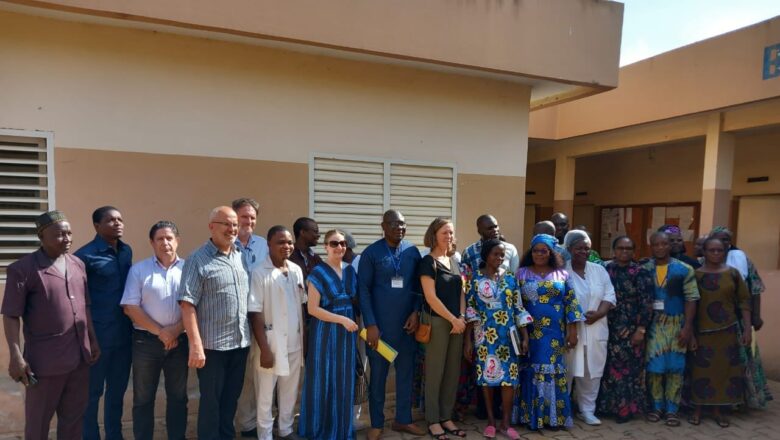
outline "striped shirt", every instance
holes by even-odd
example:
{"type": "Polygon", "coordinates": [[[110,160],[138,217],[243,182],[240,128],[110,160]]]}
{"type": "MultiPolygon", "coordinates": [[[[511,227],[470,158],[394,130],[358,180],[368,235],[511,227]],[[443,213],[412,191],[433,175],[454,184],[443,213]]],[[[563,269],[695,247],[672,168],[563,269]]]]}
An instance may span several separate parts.
{"type": "Polygon", "coordinates": [[[205,244],[193,252],[186,260],[182,273],[177,300],[190,303],[197,308],[197,321],[204,349],[223,351],[250,346],[250,331],[247,312],[247,304],[249,289],[248,276],[243,266],[241,252],[233,247],[228,255],[220,252],[210,239],[205,244]]]}

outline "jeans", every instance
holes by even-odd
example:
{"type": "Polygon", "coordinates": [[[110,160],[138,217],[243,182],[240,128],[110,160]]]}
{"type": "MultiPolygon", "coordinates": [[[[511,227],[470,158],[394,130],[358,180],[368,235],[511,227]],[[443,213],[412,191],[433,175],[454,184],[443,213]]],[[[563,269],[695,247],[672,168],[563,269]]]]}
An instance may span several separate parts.
{"type": "Polygon", "coordinates": [[[185,334],[179,335],[177,347],[169,351],[165,350],[163,344],[158,337],[146,331],[135,330],[133,334],[133,432],[135,440],[152,440],[154,430],[154,406],[161,372],[164,372],[166,399],[166,420],[168,440],[183,440],[185,436],[187,417],[188,340],[185,334]]]}
{"type": "Polygon", "coordinates": [[[249,347],[223,351],[205,350],[206,363],[204,367],[198,370],[200,397],[197,432],[199,440],[235,439],[235,431],[233,423],[236,412],[238,400],[242,390],[249,347]]]}
{"type": "Polygon", "coordinates": [[[113,347],[101,348],[101,354],[96,364],[91,366],[89,374],[89,401],[84,420],[84,440],[100,440],[100,435],[98,425],[98,410],[99,402],[105,391],[104,408],[104,427],[106,440],[123,440],[121,420],[123,409],[123,401],[129,380],[132,358],[130,345],[123,345],[113,347]]]}

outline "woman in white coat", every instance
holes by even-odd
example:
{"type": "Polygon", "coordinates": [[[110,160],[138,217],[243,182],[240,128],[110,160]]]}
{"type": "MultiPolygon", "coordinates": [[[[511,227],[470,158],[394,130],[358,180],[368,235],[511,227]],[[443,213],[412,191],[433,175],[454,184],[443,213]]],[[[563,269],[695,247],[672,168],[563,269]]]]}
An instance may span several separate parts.
{"type": "Polygon", "coordinates": [[[587,261],[592,242],[586,232],[579,230],[572,230],[567,233],[564,239],[564,245],[573,258],[565,264],[577,299],[585,313],[586,321],[577,323],[578,337],[580,343],[566,353],[567,376],[569,384],[575,383],[575,396],[580,412],[578,417],[590,425],[598,425],[602,423],[595,415],[596,402],[607,356],[607,343],[609,333],[606,314],[616,303],[615,291],[607,272],[601,265],[587,261]]]}

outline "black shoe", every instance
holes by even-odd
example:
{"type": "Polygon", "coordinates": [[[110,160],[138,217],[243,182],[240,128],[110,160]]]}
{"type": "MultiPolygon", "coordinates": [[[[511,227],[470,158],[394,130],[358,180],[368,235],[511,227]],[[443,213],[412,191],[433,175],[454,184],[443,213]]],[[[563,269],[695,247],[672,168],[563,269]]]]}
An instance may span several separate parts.
{"type": "Polygon", "coordinates": [[[246,431],[241,431],[241,437],[252,438],[257,438],[258,435],[257,430],[255,427],[254,429],[253,429],[246,431]]]}

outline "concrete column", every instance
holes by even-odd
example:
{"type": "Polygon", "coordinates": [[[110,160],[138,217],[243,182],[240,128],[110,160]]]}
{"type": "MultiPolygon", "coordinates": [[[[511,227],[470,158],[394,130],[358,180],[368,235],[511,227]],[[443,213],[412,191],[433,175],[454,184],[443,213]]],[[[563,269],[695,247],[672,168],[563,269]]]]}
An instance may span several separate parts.
{"type": "Polygon", "coordinates": [[[722,132],[722,115],[719,113],[709,116],[706,139],[700,219],[700,234],[708,233],[715,226],[729,226],[733,169],[734,165],[734,150],[735,140],[732,134],[722,132]]]}
{"type": "Polygon", "coordinates": [[[573,202],[575,191],[575,157],[559,156],[556,159],[555,178],[554,197],[553,208],[554,212],[564,212],[571,220],[573,215],[573,202]]]}

